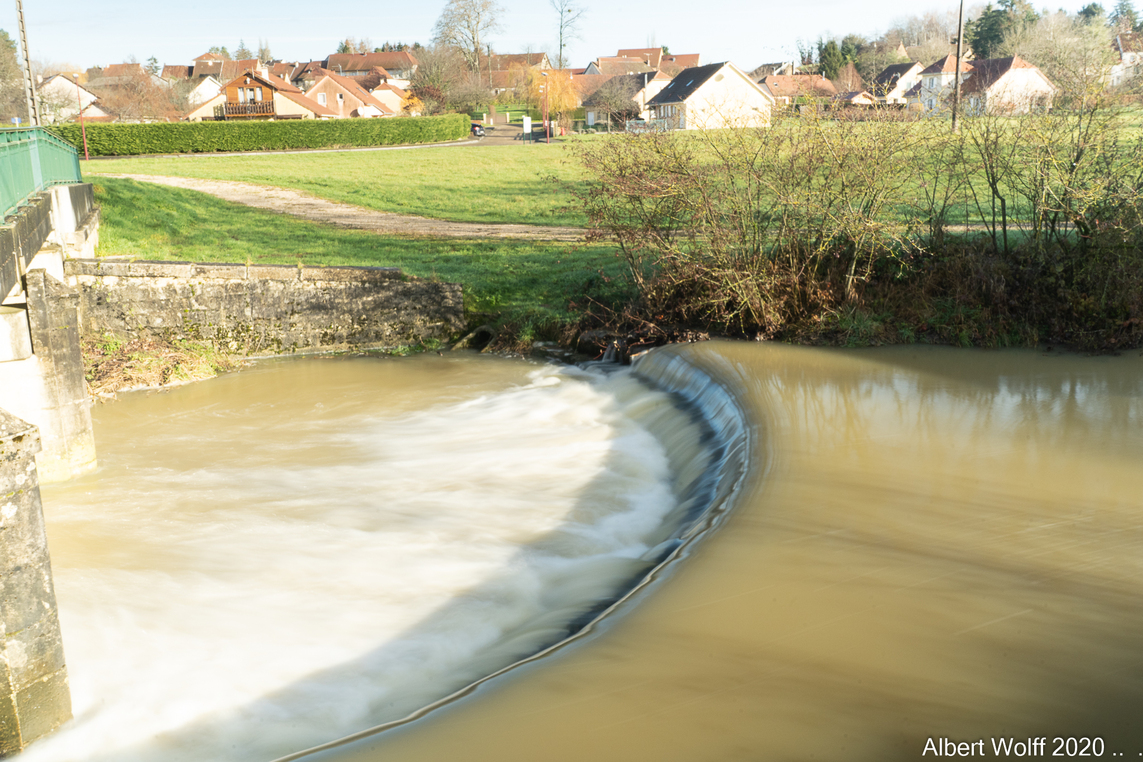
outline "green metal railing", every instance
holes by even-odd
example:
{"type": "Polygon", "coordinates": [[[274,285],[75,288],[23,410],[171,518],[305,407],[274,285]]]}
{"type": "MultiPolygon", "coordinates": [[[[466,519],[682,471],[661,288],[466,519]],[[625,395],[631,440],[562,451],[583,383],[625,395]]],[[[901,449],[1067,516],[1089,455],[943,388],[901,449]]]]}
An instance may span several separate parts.
{"type": "Polygon", "coordinates": [[[0,129],[0,208],[5,219],[31,196],[57,184],[77,183],[81,181],[80,167],[77,149],[57,136],[41,128],[0,129]]]}

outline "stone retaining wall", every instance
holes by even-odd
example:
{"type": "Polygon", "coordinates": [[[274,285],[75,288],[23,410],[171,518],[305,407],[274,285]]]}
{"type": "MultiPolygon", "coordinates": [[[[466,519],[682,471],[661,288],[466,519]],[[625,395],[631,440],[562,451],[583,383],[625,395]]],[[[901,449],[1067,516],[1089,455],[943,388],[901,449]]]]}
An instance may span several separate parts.
{"type": "Polygon", "coordinates": [[[415,344],[431,339],[446,339],[464,329],[462,290],[457,284],[407,279],[395,268],[351,267],[324,267],[89,260],[70,260],[64,264],[68,282],[79,289],[84,335],[152,336],[156,338],[208,341],[223,350],[254,355],[343,349],[393,347],[415,344]]]}

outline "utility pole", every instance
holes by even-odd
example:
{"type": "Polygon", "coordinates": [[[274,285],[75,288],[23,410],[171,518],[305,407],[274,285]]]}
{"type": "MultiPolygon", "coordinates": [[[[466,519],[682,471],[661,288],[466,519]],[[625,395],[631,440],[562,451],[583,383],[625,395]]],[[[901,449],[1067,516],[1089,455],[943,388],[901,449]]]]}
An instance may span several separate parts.
{"type": "Polygon", "coordinates": [[[90,160],[84,120],[84,106],[82,102],[82,97],[78,80],[80,75],[74,75],[77,91],[77,99],[79,107],[79,119],[81,126],[81,130],[83,141],[85,160],[90,160]]]}
{"type": "Polygon", "coordinates": [[[963,47],[962,43],[963,31],[963,9],[964,1],[960,0],[959,4],[956,49],[956,57],[953,106],[952,119],[952,133],[959,133],[959,113],[961,89],[961,64],[963,47]]]}
{"type": "Polygon", "coordinates": [[[25,23],[21,0],[16,0],[21,53],[21,65],[24,81],[24,87],[27,104],[29,122],[32,127],[41,127],[39,100],[32,73],[26,34],[25,23]]]}

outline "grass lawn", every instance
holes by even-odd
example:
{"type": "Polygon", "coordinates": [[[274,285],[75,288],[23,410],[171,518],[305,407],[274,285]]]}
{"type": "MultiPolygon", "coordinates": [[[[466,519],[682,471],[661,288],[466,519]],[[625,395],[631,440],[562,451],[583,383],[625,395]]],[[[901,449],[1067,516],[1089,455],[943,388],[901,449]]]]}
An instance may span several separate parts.
{"type": "Polygon", "coordinates": [[[111,178],[91,177],[102,216],[98,255],[155,260],[276,264],[395,266],[412,276],[462,283],[469,312],[497,314],[502,319],[541,327],[562,324],[577,317],[568,302],[587,293],[603,299],[617,296],[625,287],[624,262],[611,247],[527,241],[386,236],[325,226],[221,200],[199,192],[111,178]]]}
{"type": "Polygon", "coordinates": [[[119,174],[146,174],[240,181],[295,189],[332,201],[348,203],[367,208],[448,220],[562,226],[585,226],[585,216],[572,206],[573,198],[549,177],[574,183],[582,176],[570,152],[561,144],[522,144],[506,146],[464,146],[399,150],[228,156],[194,155],[169,158],[133,158],[82,162],[82,171],[89,179],[100,173],[119,174]]]}

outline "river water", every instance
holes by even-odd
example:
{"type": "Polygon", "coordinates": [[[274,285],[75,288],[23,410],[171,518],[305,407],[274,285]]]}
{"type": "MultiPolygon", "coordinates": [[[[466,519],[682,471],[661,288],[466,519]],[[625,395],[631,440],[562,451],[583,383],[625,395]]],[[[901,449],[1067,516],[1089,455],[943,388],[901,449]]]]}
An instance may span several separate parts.
{"type": "MultiPolygon", "coordinates": [[[[671,348],[640,362],[640,375],[700,400],[714,386],[744,414],[749,468],[725,520],[586,637],[495,679],[415,722],[306,755],[307,760],[923,759],[927,743],[968,742],[989,758],[1004,739],[1048,738],[1045,756],[1069,738],[1100,738],[1102,756],[1143,752],[1143,359],[919,348],[843,351],[751,344],[713,344],[671,348]],[[680,378],[679,363],[702,373],[680,378]]],[[[65,644],[77,710],[74,725],[31,750],[28,759],[268,759],[386,722],[563,635],[583,611],[650,567],[683,511],[675,495],[688,461],[712,462],[709,430],[625,373],[598,380],[489,358],[314,361],[273,364],[169,393],[138,395],[98,410],[99,474],[44,492],[65,644]]]]}

